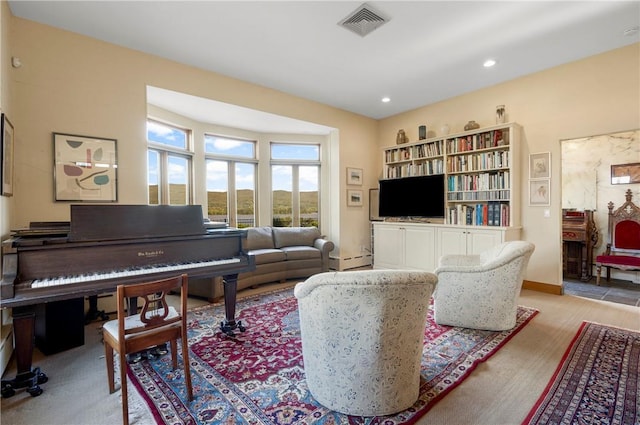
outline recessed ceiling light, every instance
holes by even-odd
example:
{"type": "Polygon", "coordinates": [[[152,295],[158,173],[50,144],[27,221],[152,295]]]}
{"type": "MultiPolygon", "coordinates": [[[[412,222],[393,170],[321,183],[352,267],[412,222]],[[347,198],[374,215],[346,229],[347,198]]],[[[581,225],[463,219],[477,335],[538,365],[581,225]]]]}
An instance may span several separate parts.
{"type": "Polygon", "coordinates": [[[386,103],[390,102],[391,99],[388,97],[384,97],[380,100],[384,103],[386,103]]]}
{"type": "Polygon", "coordinates": [[[495,65],[496,65],[497,61],[493,59],[487,59],[483,64],[483,66],[487,68],[492,67],[495,65]]]}

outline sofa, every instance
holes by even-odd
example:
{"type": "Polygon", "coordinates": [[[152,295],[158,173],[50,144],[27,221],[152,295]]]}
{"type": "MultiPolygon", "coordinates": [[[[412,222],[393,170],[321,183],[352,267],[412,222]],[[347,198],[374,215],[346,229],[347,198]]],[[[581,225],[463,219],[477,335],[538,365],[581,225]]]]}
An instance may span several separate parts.
{"type": "MultiPolygon", "coordinates": [[[[254,271],[239,274],[237,288],[239,290],[274,282],[283,282],[289,279],[306,278],[317,273],[329,271],[329,254],[334,248],[334,243],[322,237],[319,230],[314,227],[278,227],[262,226],[247,229],[247,238],[243,240],[243,250],[249,255],[254,256],[256,267],[254,271]]],[[[207,299],[211,302],[221,299],[224,294],[222,278],[194,280],[189,281],[189,294],[207,299]]]]}

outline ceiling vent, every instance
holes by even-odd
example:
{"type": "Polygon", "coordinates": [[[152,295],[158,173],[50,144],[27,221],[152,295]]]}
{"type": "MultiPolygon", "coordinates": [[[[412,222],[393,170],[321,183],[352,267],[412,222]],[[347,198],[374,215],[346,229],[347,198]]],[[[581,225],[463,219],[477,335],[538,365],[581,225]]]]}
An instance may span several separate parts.
{"type": "Polygon", "coordinates": [[[365,3],[360,6],[352,13],[337,24],[363,37],[370,33],[390,20],[388,18],[365,3]]]}

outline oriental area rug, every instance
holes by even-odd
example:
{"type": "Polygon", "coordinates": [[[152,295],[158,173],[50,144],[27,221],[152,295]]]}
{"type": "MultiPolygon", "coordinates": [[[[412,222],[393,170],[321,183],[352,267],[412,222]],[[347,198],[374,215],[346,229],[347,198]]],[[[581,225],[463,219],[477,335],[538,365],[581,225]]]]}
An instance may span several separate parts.
{"type": "Polygon", "coordinates": [[[128,374],[130,380],[147,404],[158,424],[245,424],[268,425],[303,424],[312,425],[345,424],[410,424],[415,422],[439,400],[465,379],[477,365],[490,357],[535,316],[537,310],[526,307],[518,307],[517,324],[513,330],[500,332],[482,331],[436,325],[430,315],[425,331],[425,340],[421,371],[421,384],[419,400],[410,408],[397,414],[383,417],[354,417],[328,410],[314,400],[306,387],[300,336],[297,302],[291,289],[238,300],[235,317],[247,327],[246,331],[229,338],[218,329],[224,316],[224,304],[196,308],[189,311],[189,341],[194,400],[187,402],[182,366],[172,372],[170,356],[144,360],[130,366],[128,374]]]}
{"type": "Polygon", "coordinates": [[[559,365],[543,393],[523,423],[528,425],[557,424],[589,424],[640,425],[640,332],[583,321],[579,330],[564,355],[559,365]]]}

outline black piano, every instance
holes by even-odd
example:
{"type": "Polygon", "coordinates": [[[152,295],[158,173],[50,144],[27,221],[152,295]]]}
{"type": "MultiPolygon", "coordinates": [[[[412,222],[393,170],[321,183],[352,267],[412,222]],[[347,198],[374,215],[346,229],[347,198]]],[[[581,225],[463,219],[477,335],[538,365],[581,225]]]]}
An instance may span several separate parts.
{"type": "Polygon", "coordinates": [[[209,228],[205,225],[200,206],[132,205],[71,205],[71,219],[65,229],[64,223],[42,223],[15,232],[14,237],[2,242],[3,275],[0,284],[0,308],[12,308],[17,366],[17,377],[12,380],[2,381],[2,396],[13,395],[13,389],[27,387],[27,391],[34,397],[42,392],[39,385],[48,379],[38,368],[31,370],[36,308],[44,304],[87,297],[93,299],[100,294],[114,291],[118,285],[143,282],[187,273],[190,278],[209,278],[222,275],[224,284],[225,317],[220,330],[232,336],[235,329],[243,331],[245,327],[234,319],[238,273],[256,269],[253,258],[242,251],[242,238],[246,237],[246,231],[228,228],[209,228]]]}

